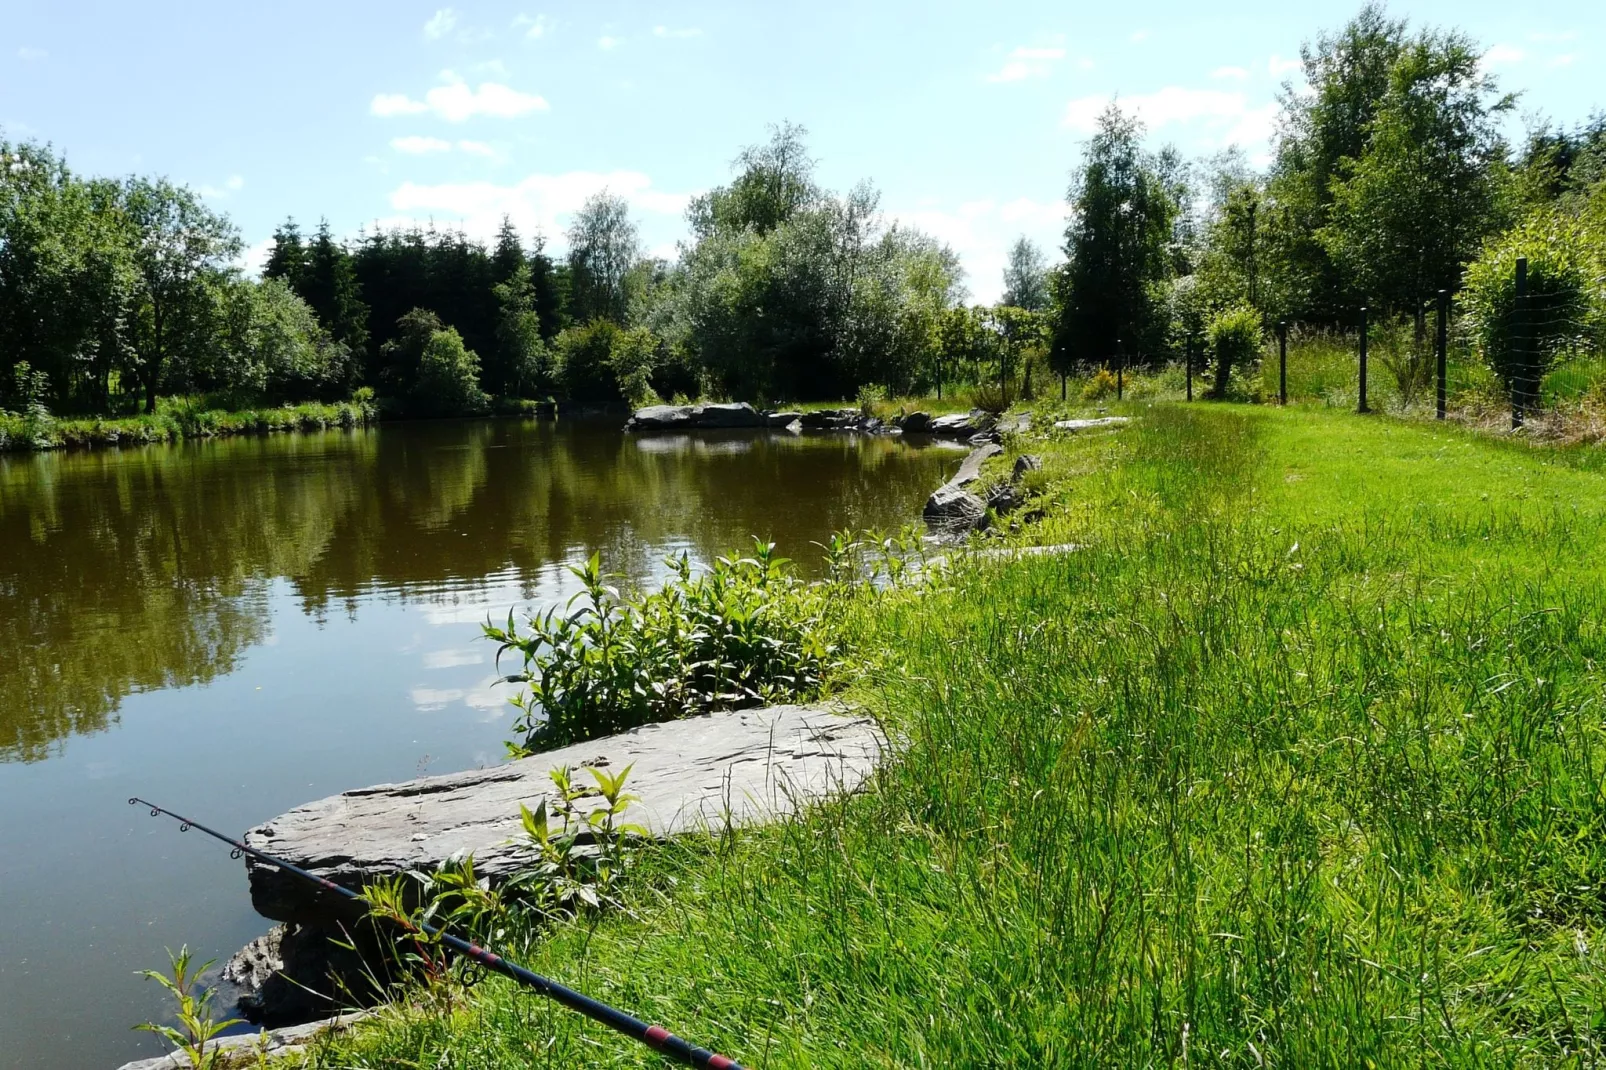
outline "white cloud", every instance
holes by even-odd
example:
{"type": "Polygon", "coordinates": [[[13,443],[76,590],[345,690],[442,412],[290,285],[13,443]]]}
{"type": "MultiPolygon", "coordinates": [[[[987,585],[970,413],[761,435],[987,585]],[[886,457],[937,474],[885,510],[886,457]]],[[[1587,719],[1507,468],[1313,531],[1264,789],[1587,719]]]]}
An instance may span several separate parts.
{"type": "MultiPolygon", "coordinates": [[[[1137,115],[1151,131],[1172,125],[1198,124],[1205,141],[1217,146],[1236,144],[1248,146],[1263,144],[1271,136],[1278,110],[1276,102],[1252,103],[1244,92],[1169,86],[1152,93],[1119,98],[1123,110],[1137,115]]],[[[1108,96],[1094,95],[1071,100],[1067,105],[1062,123],[1064,127],[1083,133],[1092,133],[1097,127],[1098,117],[1112,101],[1108,96]]]]}
{"type": "Polygon", "coordinates": [[[442,669],[481,664],[484,660],[484,655],[465,649],[449,648],[426,653],[423,659],[424,667],[430,669],[442,669]]]}
{"type": "Polygon", "coordinates": [[[1569,53],[1556,56],[1548,62],[1548,66],[1555,68],[1560,68],[1569,66],[1574,62],[1576,58],[1575,54],[1569,53]]]}
{"type": "Polygon", "coordinates": [[[494,159],[499,156],[497,150],[488,143],[470,140],[458,140],[457,145],[458,150],[464,153],[494,159]]]}
{"type": "Polygon", "coordinates": [[[672,29],[663,25],[658,25],[653,28],[653,36],[661,38],[684,39],[701,36],[703,31],[699,28],[672,29]]]}
{"type": "Polygon", "coordinates": [[[41,61],[47,58],[49,54],[47,50],[41,48],[29,47],[26,46],[17,48],[17,56],[25,62],[36,62],[41,61]]]}
{"type": "Polygon", "coordinates": [[[604,35],[599,38],[597,43],[599,48],[606,50],[610,50],[616,47],[620,43],[620,39],[610,36],[604,35]]]}
{"type": "Polygon", "coordinates": [[[243,176],[236,174],[228,177],[223,183],[221,187],[205,184],[199,187],[198,191],[205,199],[220,200],[227,199],[230,195],[242,189],[245,183],[243,176]]]}
{"type": "Polygon", "coordinates": [[[531,16],[520,14],[513,19],[511,24],[514,28],[527,27],[525,36],[530,39],[538,39],[544,36],[546,32],[551,26],[550,20],[544,15],[531,16]]]}
{"type": "Polygon", "coordinates": [[[1082,57],[1077,63],[1079,69],[1085,71],[1092,71],[1096,66],[1095,61],[1089,57],[1082,57]]]}
{"type": "Polygon", "coordinates": [[[457,23],[458,15],[452,7],[437,10],[431,18],[424,24],[423,33],[426,38],[432,40],[438,40],[450,33],[457,23]]]}
{"type": "Polygon", "coordinates": [[[525,233],[535,229],[560,239],[569,217],[591,195],[605,188],[624,197],[634,212],[666,222],[677,222],[684,212],[690,195],[654,189],[648,175],[633,171],[594,172],[575,171],[558,174],[532,174],[509,186],[485,181],[432,184],[405,182],[390,195],[390,203],[397,216],[380,221],[382,226],[404,226],[429,219],[454,221],[468,234],[486,239],[494,235],[504,213],[525,233]]]}
{"type": "Polygon", "coordinates": [[[1250,75],[1247,69],[1237,66],[1222,66],[1213,71],[1211,75],[1213,79],[1223,80],[1244,81],[1248,79],[1250,75]]]}
{"type": "Polygon", "coordinates": [[[997,83],[1021,81],[1031,77],[1047,75],[1055,62],[1065,59],[1066,49],[1059,47],[1018,47],[1009,53],[1001,69],[986,76],[987,81],[997,83]]]}
{"type": "Polygon", "coordinates": [[[1484,66],[1491,67],[1508,66],[1522,62],[1528,58],[1525,50],[1508,44],[1496,44],[1486,51],[1482,57],[1484,66]]]}
{"type": "Polygon", "coordinates": [[[1272,77],[1276,78],[1303,69],[1303,62],[1298,58],[1284,58],[1274,53],[1268,60],[1268,71],[1272,77]]]}
{"type": "Polygon", "coordinates": [[[1146,42],[1151,36],[1150,31],[1146,27],[1133,32],[1130,36],[1131,43],[1140,44],[1146,42]]]}
{"type": "Polygon", "coordinates": [[[235,265],[249,277],[259,278],[269,255],[275,244],[275,240],[269,237],[244,247],[235,265]]]}
{"type": "Polygon", "coordinates": [[[407,136],[393,139],[390,143],[392,148],[400,152],[416,155],[447,152],[451,150],[451,142],[442,139],[426,136],[407,136]]]}
{"type": "Polygon", "coordinates": [[[1528,40],[1537,43],[1566,43],[1577,39],[1577,32],[1571,29],[1563,31],[1538,31],[1528,34],[1528,40]]]}
{"type": "Polygon", "coordinates": [[[475,90],[449,71],[442,74],[447,84],[430,89],[421,102],[402,94],[378,94],[371,103],[371,114],[386,117],[430,112],[450,122],[460,122],[475,116],[503,118],[516,118],[533,112],[550,110],[548,103],[538,95],[526,94],[499,83],[483,82],[475,90]]]}
{"type": "Polygon", "coordinates": [[[916,227],[952,248],[963,264],[971,300],[985,302],[995,301],[1002,291],[1002,274],[1010,245],[1023,234],[1038,244],[1053,261],[1063,236],[1067,206],[1063,201],[1044,202],[1023,197],[1001,202],[990,199],[971,200],[947,208],[932,200],[905,210],[888,210],[888,217],[904,225],[916,227]]]}

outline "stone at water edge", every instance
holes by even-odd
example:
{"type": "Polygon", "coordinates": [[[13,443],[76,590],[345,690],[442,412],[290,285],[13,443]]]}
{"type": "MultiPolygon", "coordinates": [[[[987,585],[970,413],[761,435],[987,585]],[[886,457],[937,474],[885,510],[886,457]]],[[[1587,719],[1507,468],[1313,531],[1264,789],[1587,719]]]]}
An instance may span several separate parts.
{"type": "Polygon", "coordinates": [[[766,426],[766,417],[749,404],[744,403],[712,403],[698,406],[695,412],[697,426],[712,428],[750,428],[766,426]]]}
{"type": "Polygon", "coordinates": [[[954,477],[949,481],[949,485],[963,487],[979,479],[982,466],[988,459],[1003,452],[1003,447],[996,443],[984,443],[979,445],[967,455],[954,477]]]}
{"type": "Polygon", "coordinates": [[[923,518],[929,526],[936,530],[956,534],[972,530],[981,526],[986,520],[986,503],[962,487],[951,483],[941,487],[930,496],[923,510],[923,518]]]}
{"type": "MultiPolygon", "coordinates": [[[[731,711],[651,725],[494,767],[354,790],[301,806],[245,833],[247,844],[349,888],[407,869],[434,870],[449,860],[472,853],[477,874],[500,883],[531,861],[519,815],[520,803],[532,809],[552,792],[549,771],[564,764],[576,770],[576,784],[593,782],[580,768],[589,765],[615,772],[632,765],[625,789],[640,799],[628,809],[628,820],[661,837],[732,824],[751,824],[791,812],[796,804],[837,792],[856,790],[880,759],[879,731],[870,717],[846,715],[829,703],[731,711]]],[[[247,858],[252,904],[263,916],[280,921],[316,920],[323,915],[322,898],[314,886],[247,858]]],[[[598,798],[583,800],[582,810],[597,806],[598,798]]]]}
{"type": "Polygon", "coordinates": [[[776,429],[798,430],[801,426],[802,413],[794,411],[781,411],[765,413],[766,426],[776,429]]]}
{"type": "Polygon", "coordinates": [[[938,417],[930,422],[927,431],[932,434],[967,438],[980,432],[991,430],[996,422],[995,418],[982,410],[977,409],[965,414],[951,414],[938,417]]]}
{"type": "Polygon", "coordinates": [[[897,421],[898,427],[906,433],[922,433],[929,432],[932,421],[932,417],[928,413],[917,411],[905,415],[897,421]]]}
{"type": "Polygon", "coordinates": [[[636,410],[626,424],[626,430],[648,431],[681,429],[693,426],[693,417],[694,405],[655,405],[636,410]]]}

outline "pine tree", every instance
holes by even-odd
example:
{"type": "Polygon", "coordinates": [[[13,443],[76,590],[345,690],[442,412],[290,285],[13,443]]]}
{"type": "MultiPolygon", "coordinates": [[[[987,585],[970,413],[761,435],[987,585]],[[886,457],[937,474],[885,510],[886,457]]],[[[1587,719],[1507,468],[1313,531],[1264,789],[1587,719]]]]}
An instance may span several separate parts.
{"type": "Polygon", "coordinates": [[[263,271],[264,277],[284,279],[293,289],[298,286],[306,268],[307,251],[294,218],[288,217],[275,231],[273,246],[268,255],[263,271]]]}
{"type": "Polygon", "coordinates": [[[351,254],[333,237],[327,220],[323,220],[306,254],[305,263],[299,282],[291,280],[298,293],[313,309],[326,329],[335,340],[348,346],[355,355],[365,353],[368,341],[367,307],[363,302],[351,254]]]}

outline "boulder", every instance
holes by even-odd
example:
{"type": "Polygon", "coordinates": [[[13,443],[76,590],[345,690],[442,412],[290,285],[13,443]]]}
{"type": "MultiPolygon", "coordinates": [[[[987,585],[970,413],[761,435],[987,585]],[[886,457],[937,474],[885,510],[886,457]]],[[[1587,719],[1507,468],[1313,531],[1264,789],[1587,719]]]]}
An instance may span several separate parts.
{"type": "Polygon", "coordinates": [[[1114,416],[1109,416],[1091,419],[1079,419],[1056,421],[1054,425],[1055,429],[1075,433],[1082,431],[1111,427],[1119,427],[1130,422],[1128,417],[1114,416]]]}
{"type": "Polygon", "coordinates": [[[851,408],[815,410],[805,413],[799,418],[803,429],[814,430],[846,429],[855,426],[860,417],[859,410],[851,408]]]}
{"type": "Polygon", "coordinates": [[[905,415],[897,422],[900,429],[906,433],[928,433],[932,422],[932,418],[927,412],[917,411],[905,415]]]}
{"type": "MultiPolygon", "coordinates": [[[[232,1060],[236,1054],[254,1056],[259,1050],[272,1057],[274,1065],[280,1065],[280,1059],[296,1055],[313,1043],[321,1033],[342,1031],[373,1012],[369,1011],[356,1011],[323,1020],[267,1032],[265,1044],[259,1033],[234,1034],[218,1037],[206,1046],[208,1050],[229,1053],[227,1059],[232,1060]]],[[[175,1052],[168,1055],[126,1063],[118,1070],[189,1070],[193,1064],[188,1057],[175,1052]]],[[[248,1063],[227,1061],[225,1065],[258,1065],[252,1058],[248,1063]]]]}
{"type": "Polygon", "coordinates": [[[1042,461],[1039,456],[1030,454],[1022,454],[1017,457],[1012,468],[1010,479],[1011,483],[1018,483],[1028,472],[1042,470],[1042,461]]]}
{"type": "Polygon", "coordinates": [[[967,438],[982,432],[990,431],[996,423],[996,418],[982,410],[976,409],[964,414],[953,414],[937,417],[931,421],[928,430],[930,434],[967,438]]]}
{"type": "MultiPolygon", "coordinates": [[[[770,820],[815,797],[856,789],[880,758],[879,730],[867,716],[846,715],[833,704],[779,706],[714,714],[648,726],[494,767],[358,789],[303,805],[246,832],[246,843],[353,890],[378,877],[409,869],[429,870],[472,853],[477,873],[495,883],[506,879],[530,861],[518,812],[521,803],[532,809],[551,792],[550,771],[561,766],[631,769],[626,789],[638,798],[627,818],[657,836],[770,820]]],[[[252,904],[266,918],[292,923],[326,918],[335,897],[287,873],[247,858],[252,904]]]]}
{"type": "Polygon", "coordinates": [[[958,534],[979,528],[985,523],[987,506],[984,501],[960,486],[950,483],[937,489],[929,498],[923,510],[923,518],[930,527],[936,530],[952,534],[958,534]]]}
{"type": "Polygon", "coordinates": [[[758,428],[767,426],[767,417],[746,403],[712,403],[699,405],[656,405],[636,410],[626,424],[626,430],[635,432],[672,431],[712,428],[758,428]]]}
{"type": "Polygon", "coordinates": [[[695,426],[694,421],[695,406],[687,405],[655,405],[636,410],[626,424],[626,431],[649,431],[686,429],[695,426]]]}
{"type": "Polygon", "coordinates": [[[797,430],[801,425],[801,413],[793,411],[782,411],[765,413],[766,426],[773,429],[786,429],[797,430]]]}
{"type": "Polygon", "coordinates": [[[754,409],[752,405],[744,403],[716,403],[697,406],[694,411],[696,426],[706,428],[759,428],[767,425],[766,416],[754,409]]]}
{"type": "Polygon", "coordinates": [[[996,430],[1001,433],[1012,433],[1023,434],[1030,431],[1032,422],[1032,417],[1030,413],[1021,413],[1017,414],[1007,414],[1001,417],[997,423],[996,430]]]}

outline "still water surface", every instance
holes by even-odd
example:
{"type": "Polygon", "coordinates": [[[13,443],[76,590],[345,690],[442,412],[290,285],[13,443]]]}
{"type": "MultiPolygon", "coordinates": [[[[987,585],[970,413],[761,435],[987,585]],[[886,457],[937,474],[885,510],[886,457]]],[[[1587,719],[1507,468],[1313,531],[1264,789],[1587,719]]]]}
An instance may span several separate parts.
{"type": "Polygon", "coordinates": [[[225,830],[242,830],[300,803],[352,787],[499,762],[511,717],[480,622],[566,599],[576,587],[564,567],[600,550],[606,568],[640,585],[663,577],[662,557],[685,550],[700,561],[766,534],[806,572],[818,571],[818,542],[840,527],[901,527],[957,461],[949,449],[893,439],[753,434],[625,436],[615,424],[465,421],[0,460],[0,1068],[94,1070],[161,1049],[131,1025],[164,1014],[158,990],[132,971],[165,964],[164,948],[185,944],[220,961],[267,927],[250,909],[243,868],[222,846],[124,804],[137,793],[225,830]]]}

